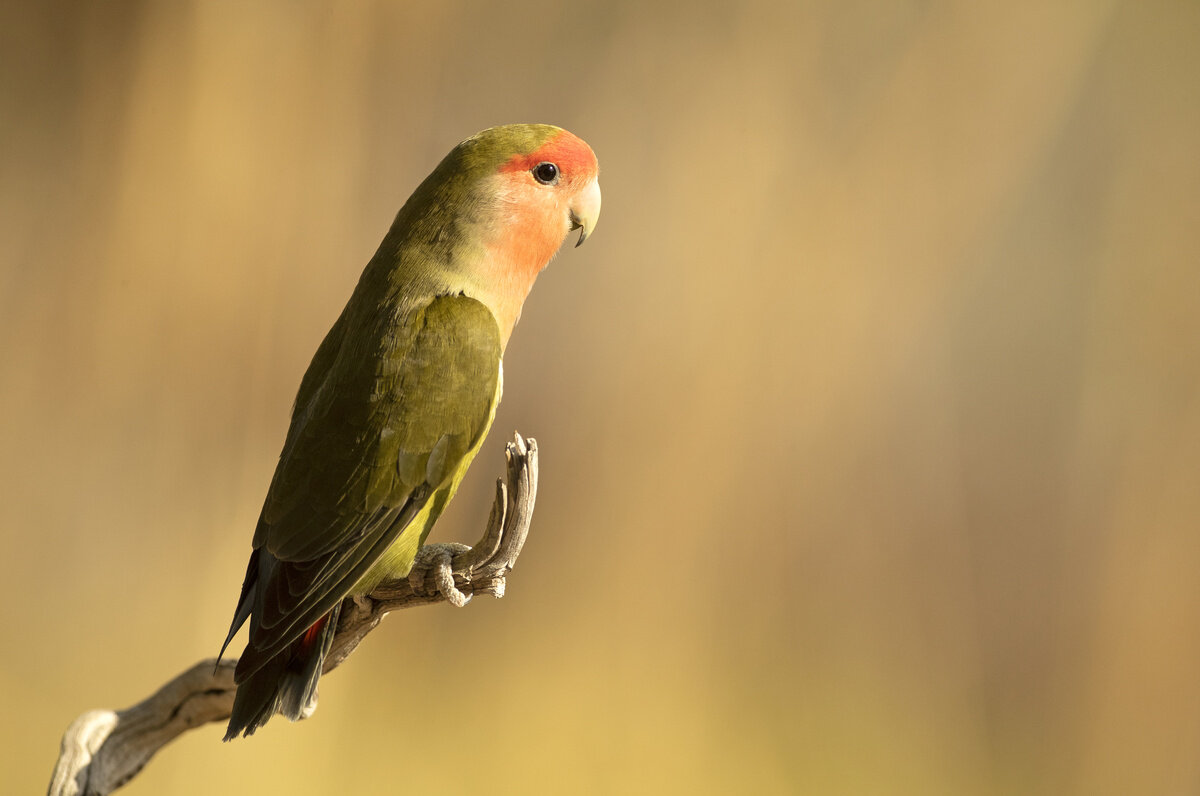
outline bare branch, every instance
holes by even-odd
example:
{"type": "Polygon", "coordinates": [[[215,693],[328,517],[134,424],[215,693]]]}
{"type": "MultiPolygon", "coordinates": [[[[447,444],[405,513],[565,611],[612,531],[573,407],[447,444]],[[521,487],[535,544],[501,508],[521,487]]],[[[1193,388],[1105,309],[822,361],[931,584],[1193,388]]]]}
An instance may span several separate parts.
{"type": "MultiPolygon", "coordinates": [[[[507,479],[498,479],[495,500],[484,536],[472,549],[462,545],[427,545],[421,549],[411,577],[385,582],[367,597],[347,598],[342,607],[337,633],[323,669],[326,673],[342,663],[389,611],[447,601],[461,606],[477,593],[503,597],[506,575],[513,568],[527,536],[537,490],[537,448],[535,440],[517,435],[506,447],[507,479]]],[[[95,710],[83,714],[67,727],[48,792],[50,796],[102,796],[118,789],[137,775],[156,752],[189,729],[230,718],[235,691],[233,675],[237,660],[226,660],[216,667],[214,659],[203,660],[173,679],[146,700],[121,711],[95,710]]]]}

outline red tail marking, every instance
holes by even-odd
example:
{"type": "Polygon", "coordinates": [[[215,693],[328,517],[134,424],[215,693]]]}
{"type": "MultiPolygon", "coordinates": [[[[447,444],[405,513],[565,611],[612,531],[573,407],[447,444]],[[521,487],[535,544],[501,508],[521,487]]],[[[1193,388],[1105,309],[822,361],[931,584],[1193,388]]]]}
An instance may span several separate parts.
{"type": "Polygon", "coordinates": [[[322,630],[328,619],[328,614],[317,620],[304,634],[301,641],[303,649],[307,650],[313,647],[319,639],[322,630]]]}

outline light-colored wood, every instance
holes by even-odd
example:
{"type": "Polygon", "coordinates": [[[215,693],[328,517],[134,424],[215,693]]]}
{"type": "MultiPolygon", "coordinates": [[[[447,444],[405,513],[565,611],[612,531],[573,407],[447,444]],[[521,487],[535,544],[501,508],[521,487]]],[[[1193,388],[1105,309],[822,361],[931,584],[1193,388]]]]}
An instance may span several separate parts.
{"type": "MultiPolygon", "coordinates": [[[[409,578],[384,582],[370,596],[349,598],[343,603],[338,629],[324,667],[326,673],[342,663],[370,631],[391,611],[446,601],[462,607],[477,593],[503,597],[506,575],[513,568],[527,536],[535,502],[538,476],[536,441],[516,434],[506,447],[507,477],[497,481],[496,497],[483,538],[471,549],[463,545],[426,545],[421,551],[409,578]]],[[[118,789],[133,778],[160,749],[191,728],[229,719],[236,688],[233,677],[236,660],[206,659],[174,678],[145,700],[121,711],[95,710],[82,714],[67,727],[48,791],[49,796],[102,796],[118,789]]]]}

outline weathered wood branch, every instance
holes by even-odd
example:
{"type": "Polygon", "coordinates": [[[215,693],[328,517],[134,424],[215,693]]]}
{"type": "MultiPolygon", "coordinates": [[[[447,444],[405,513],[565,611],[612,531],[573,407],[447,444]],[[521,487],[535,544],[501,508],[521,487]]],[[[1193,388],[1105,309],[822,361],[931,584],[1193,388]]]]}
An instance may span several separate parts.
{"type": "MultiPolygon", "coordinates": [[[[462,607],[475,594],[503,597],[507,573],[514,567],[527,535],[536,497],[538,472],[536,441],[516,435],[506,448],[507,479],[498,479],[495,500],[484,536],[472,549],[462,545],[428,545],[422,548],[409,578],[382,583],[369,597],[348,598],[343,604],[337,632],[324,667],[325,673],[341,664],[390,611],[447,601],[462,607]]],[[[229,719],[235,693],[234,672],[236,660],[225,660],[218,666],[215,659],[204,659],[179,675],[143,701],[123,710],[91,710],[78,717],[67,727],[48,792],[50,796],[102,796],[118,789],[137,775],[156,752],[189,729],[229,719]]]]}

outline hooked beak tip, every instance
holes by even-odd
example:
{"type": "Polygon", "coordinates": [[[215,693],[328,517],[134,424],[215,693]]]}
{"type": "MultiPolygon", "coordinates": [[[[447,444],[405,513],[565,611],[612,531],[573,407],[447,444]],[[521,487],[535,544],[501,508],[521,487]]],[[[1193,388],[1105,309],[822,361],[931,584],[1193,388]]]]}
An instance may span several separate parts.
{"type": "Polygon", "coordinates": [[[601,196],[598,182],[593,180],[577,199],[570,212],[571,230],[580,229],[581,233],[575,245],[577,249],[590,235],[599,216],[601,203],[601,196]]]}

